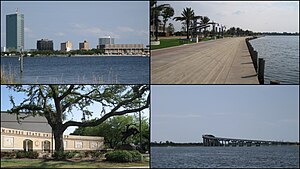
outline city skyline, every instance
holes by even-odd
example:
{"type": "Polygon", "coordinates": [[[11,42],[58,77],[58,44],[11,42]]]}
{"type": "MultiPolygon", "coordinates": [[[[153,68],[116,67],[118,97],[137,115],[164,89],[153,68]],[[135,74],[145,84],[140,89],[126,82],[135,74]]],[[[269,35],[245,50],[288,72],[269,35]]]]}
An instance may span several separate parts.
{"type": "Polygon", "coordinates": [[[220,137],[247,139],[252,139],[276,141],[299,141],[299,86],[294,85],[282,86],[272,86],[244,85],[240,86],[232,85],[221,86],[203,85],[198,86],[192,85],[170,85],[168,86],[156,85],[151,87],[151,97],[156,99],[151,99],[151,142],[157,141],[190,142],[202,142],[202,134],[210,134],[220,137]]]}
{"type": "MultiPolygon", "coordinates": [[[[36,49],[36,41],[42,39],[48,39],[53,40],[54,46],[54,50],[60,50],[60,44],[69,40],[74,44],[78,44],[86,39],[89,43],[90,48],[97,48],[99,38],[103,37],[110,36],[116,39],[115,43],[120,44],[144,44],[145,46],[149,44],[149,26],[148,22],[149,6],[149,2],[64,2],[5,2],[1,1],[1,41],[2,47],[6,45],[6,28],[5,17],[6,15],[15,13],[16,9],[19,8],[19,13],[24,14],[25,20],[25,49],[36,49]]],[[[76,49],[77,45],[74,45],[72,49],[76,49]]]]}
{"type": "MultiPolygon", "coordinates": [[[[189,1],[191,2],[183,1],[158,1],[158,5],[161,4],[170,4],[172,8],[174,8],[174,17],[181,16],[183,9],[187,7],[191,7],[194,11],[196,16],[208,16],[211,20],[226,26],[227,30],[231,27],[239,27],[244,30],[250,30],[256,32],[288,32],[292,33],[299,32],[299,1],[287,1],[283,2],[275,1],[245,1],[241,2],[233,1],[229,2],[221,1],[189,1]]],[[[174,24],[175,31],[180,31],[182,26],[181,22],[176,21],[172,19],[169,19],[168,22],[174,24]]]]}

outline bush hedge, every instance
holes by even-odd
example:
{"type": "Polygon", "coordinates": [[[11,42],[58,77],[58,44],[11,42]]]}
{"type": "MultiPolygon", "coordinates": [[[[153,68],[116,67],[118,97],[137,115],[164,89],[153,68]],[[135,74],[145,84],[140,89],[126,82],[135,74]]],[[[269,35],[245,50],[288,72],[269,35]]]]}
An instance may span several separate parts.
{"type": "Polygon", "coordinates": [[[132,162],[132,154],[125,150],[118,150],[110,152],[105,155],[107,161],[118,162],[132,162]]]}
{"type": "Polygon", "coordinates": [[[14,151],[10,152],[1,152],[1,158],[15,158],[16,156],[16,152],[14,151]]]}
{"type": "Polygon", "coordinates": [[[38,158],[38,153],[34,151],[18,151],[16,154],[16,158],[27,158],[34,159],[38,158]]]}
{"type": "Polygon", "coordinates": [[[68,154],[64,153],[64,151],[55,151],[53,155],[51,156],[56,160],[61,160],[66,159],[66,155],[68,154]]]}
{"type": "Polygon", "coordinates": [[[142,155],[139,151],[135,150],[136,151],[129,151],[130,154],[131,152],[132,158],[132,162],[138,162],[143,160],[143,156],[142,155]]]}

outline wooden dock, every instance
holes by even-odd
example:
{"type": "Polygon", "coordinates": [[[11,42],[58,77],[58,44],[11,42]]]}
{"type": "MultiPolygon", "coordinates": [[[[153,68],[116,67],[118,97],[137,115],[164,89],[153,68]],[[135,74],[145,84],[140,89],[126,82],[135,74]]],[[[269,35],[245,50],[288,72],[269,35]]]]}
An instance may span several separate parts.
{"type": "Polygon", "coordinates": [[[151,51],[151,83],[154,84],[259,84],[256,72],[253,65],[250,54],[245,41],[246,37],[237,37],[235,38],[226,38],[189,45],[185,45],[151,51]]]}

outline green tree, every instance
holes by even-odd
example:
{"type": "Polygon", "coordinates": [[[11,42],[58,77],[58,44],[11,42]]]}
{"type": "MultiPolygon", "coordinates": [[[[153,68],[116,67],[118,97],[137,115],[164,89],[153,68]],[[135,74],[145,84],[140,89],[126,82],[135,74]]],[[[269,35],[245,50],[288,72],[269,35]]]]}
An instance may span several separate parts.
{"type": "Polygon", "coordinates": [[[25,85],[8,85],[8,88],[16,92],[25,94],[26,96],[22,102],[17,105],[13,96],[10,96],[10,100],[13,106],[8,112],[16,114],[19,122],[26,117],[40,115],[46,118],[53,131],[55,143],[55,151],[64,151],[63,142],[63,133],[68,127],[73,126],[85,127],[90,126],[96,126],[102,123],[110,117],[122,115],[129,113],[133,113],[144,110],[149,107],[150,98],[149,93],[149,85],[25,85]],[[99,110],[101,113],[100,117],[93,121],[86,121],[86,118],[91,116],[94,112],[89,110],[89,106],[96,103],[100,105],[99,110]],[[82,117],[81,121],[74,121],[66,118],[68,113],[72,113],[75,108],[82,113],[82,117]],[[20,113],[24,113],[27,115],[23,118],[20,117],[20,113]]]}
{"type": "Polygon", "coordinates": [[[186,25],[187,39],[189,39],[189,31],[191,23],[191,22],[193,19],[195,15],[194,16],[194,11],[190,8],[185,8],[181,14],[182,15],[178,17],[174,17],[174,20],[179,21],[184,21],[185,25],[186,25]]]}
{"type": "Polygon", "coordinates": [[[169,4],[165,4],[157,5],[157,0],[150,0],[150,8],[151,6],[150,15],[150,25],[155,29],[154,32],[155,37],[155,41],[158,41],[158,26],[160,22],[161,24],[161,20],[159,20],[159,16],[161,16],[161,12],[166,8],[170,8],[170,5],[169,4]]]}
{"type": "MultiPolygon", "coordinates": [[[[122,144],[122,134],[126,129],[127,125],[130,125],[134,127],[139,128],[139,121],[138,117],[126,115],[122,116],[111,117],[103,123],[97,126],[93,127],[79,127],[71,134],[74,135],[95,136],[101,136],[105,138],[105,144],[109,147],[114,149],[115,148],[122,144]]],[[[147,118],[143,118],[141,122],[142,122],[141,130],[142,138],[142,147],[144,150],[148,150],[149,140],[149,123],[147,118]]],[[[140,133],[137,134],[128,138],[128,143],[133,143],[137,145],[139,145],[139,139],[140,133]]]]}
{"type": "Polygon", "coordinates": [[[164,22],[163,27],[163,32],[165,33],[166,32],[165,29],[166,31],[165,27],[166,29],[166,24],[169,18],[173,17],[174,15],[174,9],[171,7],[167,7],[169,8],[164,8],[162,11],[161,17],[162,15],[163,19],[163,24],[164,22]]]}
{"type": "Polygon", "coordinates": [[[173,24],[171,23],[170,22],[167,28],[167,32],[172,35],[174,33],[175,29],[173,24]]]}

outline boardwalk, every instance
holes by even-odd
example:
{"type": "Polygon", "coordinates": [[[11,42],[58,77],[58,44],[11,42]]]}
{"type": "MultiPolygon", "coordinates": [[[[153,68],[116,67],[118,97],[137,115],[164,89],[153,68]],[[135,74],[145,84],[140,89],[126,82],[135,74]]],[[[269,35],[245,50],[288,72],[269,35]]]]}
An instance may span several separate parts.
{"type": "Polygon", "coordinates": [[[176,47],[157,50],[152,51],[151,56],[151,83],[154,84],[259,84],[245,41],[245,37],[238,37],[236,38],[228,38],[205,42],[201,42],[197,44],[187,45],[176,47]]]}

